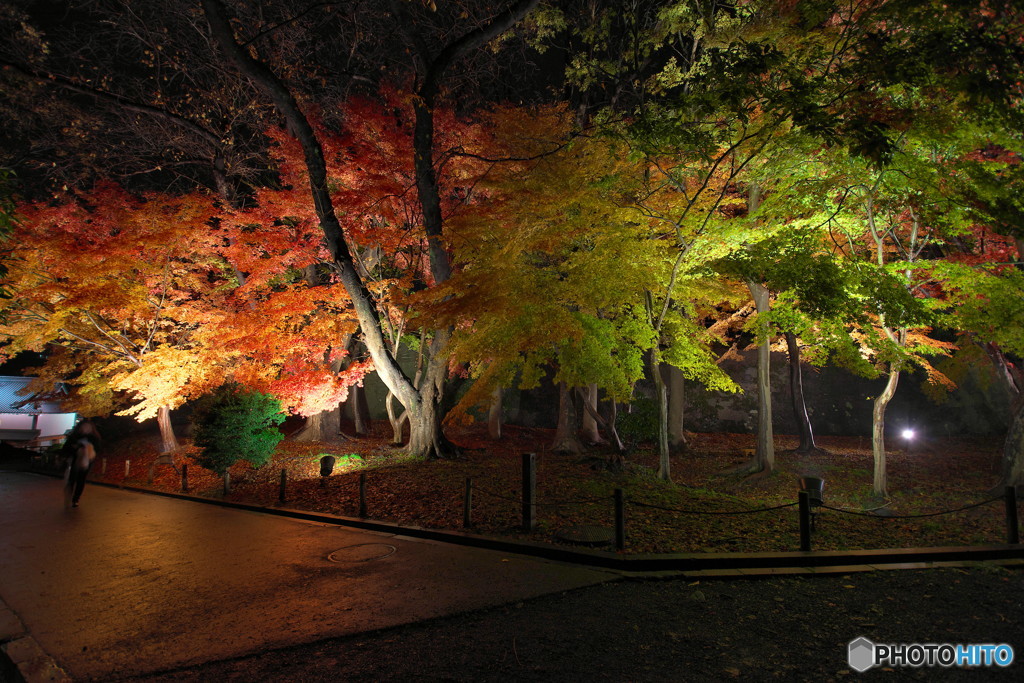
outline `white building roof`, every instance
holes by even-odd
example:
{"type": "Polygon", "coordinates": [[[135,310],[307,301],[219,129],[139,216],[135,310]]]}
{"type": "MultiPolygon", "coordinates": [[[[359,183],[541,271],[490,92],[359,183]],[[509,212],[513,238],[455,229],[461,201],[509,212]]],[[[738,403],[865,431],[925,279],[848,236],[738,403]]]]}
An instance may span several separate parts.
{"type": "Polygon", "coordinates": [[[30,377],[10,376],[0,376],[0,413],[11,413],[33,415],[48,413],[63,413],[58,397],[65,395],[66,393],[63,387],[58,386],[46,395],[19,394],[34,378],[30,377]]]}

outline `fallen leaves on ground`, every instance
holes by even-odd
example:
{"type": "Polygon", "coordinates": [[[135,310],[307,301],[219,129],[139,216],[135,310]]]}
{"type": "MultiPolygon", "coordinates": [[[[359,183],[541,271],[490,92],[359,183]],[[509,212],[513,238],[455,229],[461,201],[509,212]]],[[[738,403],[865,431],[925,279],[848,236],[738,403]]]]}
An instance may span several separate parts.
{"type": "MultiPolygon", "coordinates": [[[[469,427],[449,435],[464,449],[459,460],[414,459],[389,446],[383,424],[372,433],[357,440],[331,444],[282,441],[270,463],[259,469],[242,462],[230,468],[231,492],[225,495],[221,477],[196,465],[197,450],[188,443],[175,454],[177,464],[188,464],[188,487],[191,494],[271,507],[276,506],[354,517],[359,514],[360,473],[365,475],[367,517],[428,528],[462,530],[467,478],[472,480],[471,532],[531,541],[558,542],[557,532],[580,526],[614,527],[613,491],[620,487],[626,494],[627,553],[790,551],[799,548],[797,501],[798,475],[818,476],[825,480],[824,497],[827,506],[859,512],[880,506],[871,494],[873,462],[868,438],[819,437],[822,452],[808,456],[794,455],[795,439],[777,436],[776,471],[753,482],[731,472],[749,460],[754,437],[740,434],[693,434],[689,453],[672,456],[672,483],[657,478],[657,454],[642,447],[627,457],[624,471],[610,472],[600,451],[583,456],[555,454],[545,449],[552,439],[551,430],[508,427],[503,441],[490,441],[480,427],[469,427]],[[522,453],[536,452],[537,528],[529,533],[521,529],[522,453]],[[320,477],[320,457],[334,454],[339,462],[330,478],[320,477]],[[286,472],[285,503],[279,503],[282,469],[286,472]]],[[[826,509],[818,515],[813,548],[824,550],[991,544],[1005,541],[1005,513],[1001,500],[953,514],[919,518],[899,517],[952,509],[986,500],[997,479],[999,439],[948,438],[887,453],[890,497],[884,507],[896,517],[859,516],[826,509]]],[[[149,472],[158,455],[153,435],[141,434],[108,443],[92,478],[167,491],[181,491],[181,475],[168,465],[157,465],[149,482],[149,472]]]]}

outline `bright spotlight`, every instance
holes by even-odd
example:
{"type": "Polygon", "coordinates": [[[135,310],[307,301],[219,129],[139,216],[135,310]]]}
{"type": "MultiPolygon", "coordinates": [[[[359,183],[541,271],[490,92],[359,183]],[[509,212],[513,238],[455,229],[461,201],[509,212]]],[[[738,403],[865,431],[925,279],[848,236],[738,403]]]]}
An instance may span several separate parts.
{"type": "Polygon", "coordinates": [[[910,441],[914,439],[915,435],[915,430],[907,428],[902,430],[901,435],[905,440],[910,441]]]}

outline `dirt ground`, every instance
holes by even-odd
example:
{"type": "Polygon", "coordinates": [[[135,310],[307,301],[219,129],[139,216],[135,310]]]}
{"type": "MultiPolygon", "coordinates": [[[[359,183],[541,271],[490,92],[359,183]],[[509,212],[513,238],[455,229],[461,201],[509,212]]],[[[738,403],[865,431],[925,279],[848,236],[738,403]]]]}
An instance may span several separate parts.
{"type": "Polygon", "coordinates": [[[695,581],[684,579],[626,580],[472,613],[297,647],[136,680],[163,683],[174,681],[689,681],[828,681],[865,680],[1008,681],[1021,679],[1021,666],[966,669],[900,668],[857,674],[847,664],[847,644],[861,635],[876,643],[1009,644],[1024,657],[1024,572],[992,568],[973,569],[909,570],[794,578],[695,581]]]}
{"type": "MultiPolygon", "coordinates": [[[[359,477],[365,477],[366,507],[369,518],[433,528],[462,529],[466,479],[472,479],[472,532],[556,544],[565,530],[583,526],[609,528],[613,525],[613,489],[623,488],[627,501],[627,553],[788,551],[799,548],[796,502],[800,475],[823,477],[826,509],[819,517],[813,548],[839,550],[915,546],[979,545],[1003,542],[1007,534],[1002,502],[990,491],[998,479],[999,439],[952,437],[918,441],[911,447],[892,445],[888,453],[889,498],[880,501],[872,495],[872,458],[869,439],[854,437],[820,437],[821,452],[806,457],[794,454],[795,438],[781,435],[776,440],[776,470],[753,483],[732,470],[750,460],[754,436],[747,434],[693,434],[689,452],[672,457],[672,483],[657,479],[657,455],[643,444],[627,455],[623,472],[606,469],[607,449],[595,448],[582,456],[550,453],[551,430],[508,427],[502,441],[491,441],[480,426],[451,430],[450,436],[464,449],[459,459],[426,461],[408,458],[389,446],[386,424],[377,424],[374,433],[354,441],[334,443],[281,442],[271,463],[257,469],[244,462],[231,467],[231,492],[225,496],[220,478],[195,464],[196,451],[185,440],[176,464],[188,464],[188,488],[192,494],[268,506],[279,505],[281,472],[287,479],[285,507],[352,516],[359,515],[359,477]],[[535,452],[539,525],[530,533],[521,531],[522,455],[535,452]],[[337,462],[330,478],[320,478],[320,457],[333,455],[337,462]],[[976,505],[960,512],[933,516],[937,512],[976,505]],[[886,517],[858,515],[872,509],[886,517]]],[[[181,474],[167,465],[152,466],[158,454],[153,434],[109,439],[91,476],[108,482],[176,491],[182,488],[181,474]]]]}

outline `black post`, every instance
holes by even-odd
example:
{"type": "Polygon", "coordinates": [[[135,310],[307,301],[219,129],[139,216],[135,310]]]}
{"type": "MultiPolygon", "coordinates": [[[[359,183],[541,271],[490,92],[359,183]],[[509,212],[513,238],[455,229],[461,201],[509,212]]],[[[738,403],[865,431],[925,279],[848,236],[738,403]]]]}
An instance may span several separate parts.
{"type": "Polygon", "coordinates": [[[362,519],[367,517],[366,492],[366,472],[360,472],[359,481],[359,515],[362,519]]]}
{"type": "Polygon", "coordinates": [[[799,493],[799,505],[800,549],[802,551],[811,551],[811,518],[809,498],[809,492],[801,490],[799,493]]]}
{"type": "Polygon", "coordinates": [[[231,493],[230,475],[229,471],[225,471],[223,475],[223,493],[225,496],[231,493]]]}
{"type": "Polygon", "coordinates": [[[522,510],[523,528],[528,531],[534,529],[537,523],[536,516],[536,473],[535,468],[536,454],[532,453],[522,454],[522,510]]]}
{"type": "Polygon", "coordinates": [[[279,497],[279,503],[283,505],[286,501],[287,473],[286,469],[282,467],[280,474],[279,497]]]}
{"type": "Polygon", "coordinates": [[[623,489],[617,487],[614,491],[615,536],[615,547],[617,551],[623,551],[625,547],[625,501],[623,489]]]}
{"type": "Polygon", "coordinates": [[[188,472],[188,467],[187,463],[183,463],[181,471],[181,489],[183,493],[189,493],[188,472]]]}
{"type": "Polygon", "coordinates": [[[470,528],[472,524],[472,497],[473,489],[472,478],[465,478],[465,490],[463,516],[463,528],[470,528]]]}
{"type": "Polygon", "coordinates": [[[1016,486],[1007,486],[1005,490],[1006,523],[1007,527],[1007,543],[1012,544],[1016,544],[1020,543],[1019,530],[1019,523],[1017,511],[1016,486]]]}

